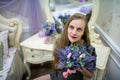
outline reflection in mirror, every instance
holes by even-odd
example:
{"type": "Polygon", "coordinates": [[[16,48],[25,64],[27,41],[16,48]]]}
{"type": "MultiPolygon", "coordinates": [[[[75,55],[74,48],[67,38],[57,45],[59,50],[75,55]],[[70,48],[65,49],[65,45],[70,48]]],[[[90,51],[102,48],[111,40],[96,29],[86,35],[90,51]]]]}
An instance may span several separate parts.
{"type": "MultiPolygon", "coordinates": [[[[64,26],[66,19],[65,17],[64,20],[62,19],[57,18],[62,15],[62,17],[64,17],[70,15],[71,15],[78,12],[79,13],[84,14],[84,12],[88,11],[92,9],[93,9],[92,12],[91,18],[89,22],[90,37],[91,39],[92,44],[95,45],[96,44],[100,46],[103,45],[100,39],[99,38],[100,35],[96,33],[95,34],[94,27],[95,26],[93,26],[97,17],[96,13],[97,15],[97,9],[95,8],[97,8],[96,4],[98,0],[94,0],[94,2],[91,0],[85,0],[87,1],[79,0],[68,0],[67,4],[66,2],[63,2],[59,4],[58,2],[56,2],[54,8],[55,6],[55,10],[53,12],[52,10],[52,15],[54,18],[55,19],[61,23],[62,24],[64,24],[61,26],[64,26]],[[92,4],[95,3],[95,5],[92,4]]],[[[51,0],[51,1],[50,5],[51,4],[53,3],[51,2],[56,0],[51,0]]]]}
{"type": "MultiPolygon", "coordinates": [[[[62,6],[65,7],[67,6],[69,8],[75,8],[79,6],[88,5],[90,5],[92,2],[92,0],[49,0],[50,4],[50,7],[51,11],[58,10],[58,8],[62,6]]],[[[67,8],[63,8],[61,9],[62,11],[66,9],[67,8]]]]}
{"type": "Polygon", "coordinates": [[[80,13],[85,15],[91,11],[92,7],[92,0],[88,0],[84,1],[80,0],[81,1],[77,0],[63,0],[59,1],[55,0],[50,0],[50,4],[48,5],[50,5],[51,13],[54,18],[55,19],[59,21],[61,23],[65,24],[63,21],[62,23],[58,17],[60,16],[64,16],[62,17],[66,16],[71,15],[75,13],[80,13]]]}
{"type": "Polygon", "coordinates": [[[88,9],[86,8],[90,9],[91,8],[92,10],[92,0],[88,0],[84,1],[85,0],[81,1],[83,0],[50,0],[50,4],[49,4],[51,12],[52,12],[53,18],[55,15],[55,17],[61,14],[74,14],[72,13],[82,12],[80,11],[82,7],[85,7],[85,10],[84,11],[88,9]]]}

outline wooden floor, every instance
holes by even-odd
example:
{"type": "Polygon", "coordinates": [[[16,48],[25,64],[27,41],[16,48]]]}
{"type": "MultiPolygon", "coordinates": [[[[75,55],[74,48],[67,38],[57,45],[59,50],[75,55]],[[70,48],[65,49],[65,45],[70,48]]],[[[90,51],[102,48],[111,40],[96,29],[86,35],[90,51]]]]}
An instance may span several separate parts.
{"type": "MultiPolygon", "coordinates": [[[[34,80],[33,79],[42,75],[44,75],[50,73],[52,70],[52,62],[46,62],[41,65],[42,64],[30,64],[31,73],[31,77],[30,80],[34,80]]],[[[23,77],[23,79],[21,80],[26,80],[27,74],[27,72],[23,77]]]]}

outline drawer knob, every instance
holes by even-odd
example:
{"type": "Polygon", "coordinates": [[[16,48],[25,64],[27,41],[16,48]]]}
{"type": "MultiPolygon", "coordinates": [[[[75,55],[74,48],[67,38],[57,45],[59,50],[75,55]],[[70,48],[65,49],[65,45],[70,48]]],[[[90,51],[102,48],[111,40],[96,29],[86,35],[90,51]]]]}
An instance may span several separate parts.
{"type": "Polygon", "coordinates": [[[33,51],[33,49],[30,50],[33,51]]]}
{"type": "Polygon", "coordinates": [[[31,56],[34,57],[34,55],[31,56]]]}

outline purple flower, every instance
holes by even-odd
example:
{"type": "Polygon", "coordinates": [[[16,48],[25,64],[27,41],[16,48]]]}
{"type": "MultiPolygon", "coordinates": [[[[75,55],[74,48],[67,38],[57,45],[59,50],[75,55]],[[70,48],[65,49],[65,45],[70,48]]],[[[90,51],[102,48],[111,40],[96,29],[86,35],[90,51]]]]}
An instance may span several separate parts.
{"type": "Polygon", "coordinates": [[[94,56],[88,56],[83,60],[87,63],[86,64],[90,63],[97,58],[94,56]]]}
{"type": "Polygon", "coordinates": [[[77,1],[83,2],[87,2],[89,0],[79,0],[77,1]]]}
{"type": "Polygon", "coordinates": [[[85,15],[89,13],[92,9],[91,7],[86,7],[82,6],[84,7],[80,8],[80,12],[84,13],[85,15]]]}
{"type": "Polygon", "coordinates": [[[46,30],[45,32],[45,36],[50,36],[53,32],[53,30],[46,30]]]}

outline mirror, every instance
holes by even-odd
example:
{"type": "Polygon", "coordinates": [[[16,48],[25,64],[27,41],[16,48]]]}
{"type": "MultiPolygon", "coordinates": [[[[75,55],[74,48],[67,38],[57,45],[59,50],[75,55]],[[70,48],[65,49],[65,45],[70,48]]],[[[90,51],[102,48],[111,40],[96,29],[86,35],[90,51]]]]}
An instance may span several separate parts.
{"type": "Polygon", "coordinates": [[[120,50],[120,36],[119,38],[120,30],[120,21],[119,23],[120,19],[120,4],[119,6],[120,2],[119,0],[100,0],[99,3],[100,4],[99,7],[99,12],[96,22],[97,26],[104,32],[108,35],[106,36],[109,36],[112,40],[110,41],[113,41],[119,48],[120,50]]]}
{"type": "Polygon", "coordinates": [[[93,0],[50,0],[50,4],[49,4],[52,15],[52,16],[56,18],[58,21],[57,17],[58,19],[58,16],[62,15],[66,15],[67,14],[71,15],[77,12],[82,13],[84,13],[81,11],[85,10],[84,11],[90,10],[88,9],[92,9],[93,4],[93,0]],[[82,8],[83,10],[81,10],[82,8]]]}

